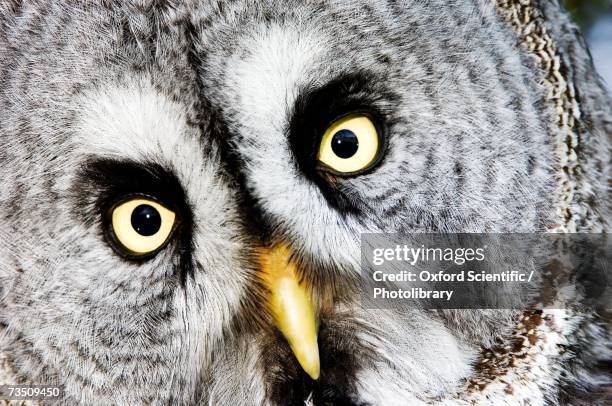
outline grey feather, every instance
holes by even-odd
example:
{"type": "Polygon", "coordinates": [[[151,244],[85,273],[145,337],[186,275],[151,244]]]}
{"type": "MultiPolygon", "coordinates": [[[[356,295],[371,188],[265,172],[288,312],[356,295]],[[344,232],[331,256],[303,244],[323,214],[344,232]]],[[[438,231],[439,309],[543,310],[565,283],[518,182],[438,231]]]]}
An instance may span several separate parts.
{"type": "Polygon", "coordinates": [[[477,368],[498,340],[527,333],[516,328],[523,315],[510,311],[406,312],[364,309],[352,293],[359,268],[359,232],[610,232],[611,211],[610,173],[611,103],[579,32],[556,0],[250,1],[0,1],[0,361],[0,382],[53,383],[66,385],[64,404],[277,404],[306,400],[312,394],[285,344],[262,313],[254,249],[263,237],[288,240],[305,268],[304,276],[324,295],[332,295],[334,306],[324,314],[320,339],[331,358],[317,396],[358,404],[407,404],[528,403],[562,404],[605,386],[607,377],[587,365],[611,356],[606,319],[595,314],[555,313],[528,317],[526,321],[575,352],[561,354],[539,342],[545,361],[528,358],[505,375],[513,397],[477,368]],[[339,210],[325,190],[302,173],[289,141],[292,121],[301,100],[316,89],[357,72],[367,78],[366,95],[388,125],[387,151],[379,166],[360,176],[334,179],[335,191],[353,210],[339,210]],[[93,160],[123,160],[162,167],[178,179],[193,219],[189,242],[174,240],[151,261],[131,262],[117,255],[106,241],[97,204],[102,192],[83,175],[93,160]],[[544,50],[529,45],[534,35],[545,44],[544,50]],[[192,270],[184,280],[180,275],[181,265],[192,270]]]}

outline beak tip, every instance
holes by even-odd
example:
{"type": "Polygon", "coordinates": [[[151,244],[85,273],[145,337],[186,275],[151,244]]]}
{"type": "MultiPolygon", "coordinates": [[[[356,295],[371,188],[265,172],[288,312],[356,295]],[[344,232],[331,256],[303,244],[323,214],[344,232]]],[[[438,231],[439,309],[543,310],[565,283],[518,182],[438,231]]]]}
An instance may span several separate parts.
{"type": "Polygon", "coordinates": [[[299,364],[307,375],[308,374],[313,380],[318,380],[320,373],[320,361],[318,347],[315,337],[314,342],[293,342],[291,346],[293,352],[299,364]]]}
{"type": "Polygon", "coordinates": [[[320,375],[320,371],[318,370],[317,370],[309,373],[307,372],[310,377],[314,380],[318,380],[320,375]]]}
{"type": "Polygon", "coordinates": [[[301,364],[304,371],[314,380],[318,380],[320,376],[320,365],[319,361],[318,356],[317,356],[316,360],[312,360],[311,362],[301,364]]]}
{"type": "Polygon", "coordinates": [[[316,368],[316,369],[309,372],[307,372],[310,377],[314,380],[318,380],[320,376],[320,369],[318,365],[316,368]]]}

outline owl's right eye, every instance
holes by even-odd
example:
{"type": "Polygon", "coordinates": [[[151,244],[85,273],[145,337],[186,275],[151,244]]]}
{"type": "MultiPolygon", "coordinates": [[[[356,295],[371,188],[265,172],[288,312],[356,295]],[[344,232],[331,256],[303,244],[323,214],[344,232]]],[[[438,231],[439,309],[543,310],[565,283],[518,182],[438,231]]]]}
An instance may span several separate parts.
{"type": "Polygon", "coordinates": [[[128,256],[141,257],[153,254],[163,248],[170,238],[175,225],[176,217],[175,213],[152,199],[141,197],[135,197],[114,206],[110,213],[110,235],[115,249],[128,256]]]}
{"type": "Polygon", "coordinates": [[[336,121],[329,126],[322,138],[318,155],[318,160],[324,168],[331,170],[337,174],[350,175],[361,173],[374,165],[380,156],[381,148],[381,138],[377,127],[369,116],[361,114],[347,116],[336,121]]]}

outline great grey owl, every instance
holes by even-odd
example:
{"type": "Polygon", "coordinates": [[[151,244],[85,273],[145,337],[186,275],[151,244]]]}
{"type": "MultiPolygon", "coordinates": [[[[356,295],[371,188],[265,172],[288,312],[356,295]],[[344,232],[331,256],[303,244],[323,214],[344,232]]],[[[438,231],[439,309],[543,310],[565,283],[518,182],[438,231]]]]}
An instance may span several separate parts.
{"type": "Polygon", "coordinates": [[[606,313],[557,311],[370,309],[361,305],[357,292],[361,232],[581,232],[598,233],[610,231],[610,168],[611,104],[580,33],[557,0],[259,0],[206,1],[202,0],[0,0],[0,384],[64,384],[63,404],[357,405],[480,404],[585,404],[609,402],[610,339],[606,313]],[[286,263],[304,331],[297,331],[269,301],[274,288],[261,269],[274,269],[278,261],[286,263]]]}

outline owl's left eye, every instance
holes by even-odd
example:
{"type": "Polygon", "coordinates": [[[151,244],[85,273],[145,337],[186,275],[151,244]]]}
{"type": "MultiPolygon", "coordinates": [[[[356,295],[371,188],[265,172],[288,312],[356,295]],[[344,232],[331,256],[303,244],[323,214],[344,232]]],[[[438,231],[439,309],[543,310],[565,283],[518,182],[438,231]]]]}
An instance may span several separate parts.
{"type": "Polygon", "coordinates": [[[381,150],[381,138],[378,130],[370,117],[365,115],[349,115],[332,123],[325,132],[321,141],[318,154],[318,161],[325,167],[339,174],[348,175],[362,172],[372,167],[378,160],[381,150]]]}
{"type": "Polygon", "coordinates": [[[134,197],[117,205],[110,211],[110,233],[116,249],[129,256],[141,257],[155,253],[164,246],[169,239],[175,224],[176,217],[175,213],[154,200],[141,197],[134,197]]]}

